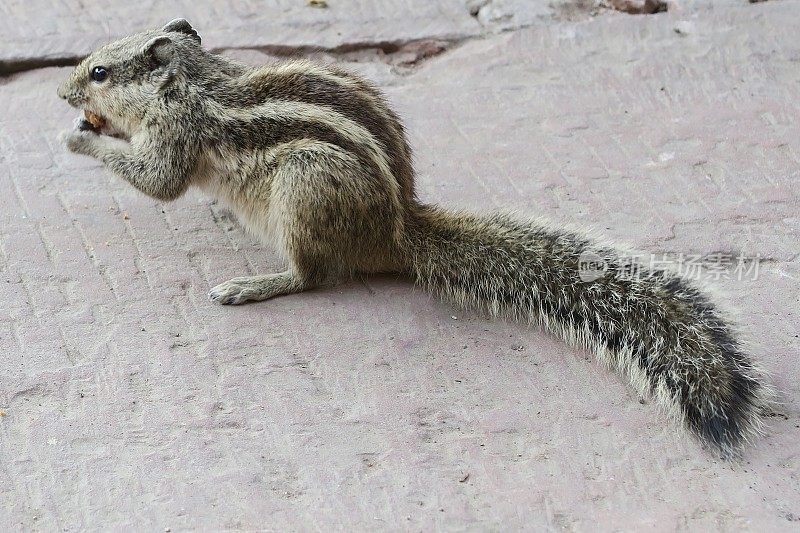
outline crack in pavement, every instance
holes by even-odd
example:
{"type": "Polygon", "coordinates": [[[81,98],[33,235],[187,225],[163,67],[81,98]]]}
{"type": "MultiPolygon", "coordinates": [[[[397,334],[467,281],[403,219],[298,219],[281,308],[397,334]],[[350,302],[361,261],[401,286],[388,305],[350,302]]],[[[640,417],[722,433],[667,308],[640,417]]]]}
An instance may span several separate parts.
{"type": "Polygon", "coordinates": [[[293,46],[277,45],[218,47],[210,50],[214,53],[222,53],[236,51],[250,50],[281,58],[296,58],[319,54],[329,55],[342,59],[365,58],[369,60],[404,66],[415,66],[428,59],[441,55],[468,40],[477,38],[480,36],[447,39],[434,38],[388,41],[346,43],[333,47],[325,47],[310,45],[293,46]]]}
{"type": "Polygon", "coordinates": [[[17,73],[51,67],[58,67],[75,66],[86,56],[78,55],[68,55],[70,56],[46,57],[13,60],[0,60],[0,78],[7,77],[17,73]]]}
{"type": "MultiPolygon", "coordinates": [[[[434,38],[345,43],[334,47],[328,47],[312,45],[301,45],[297,46],[276,44],[249,46],[223,46],[210,48],[209,51],[216,54],[222,54],[226,52],[251,50],[282,58],[303,57],[314,54],[325,54],[345,59],[357,54],[367,52],[379,52],[380,55],[365,56],[382,62],[404,66],[415,66],[426,60],[442,54],[467,40],[481,38],[481,36],[448,39],[434,38]]],[[[35,58],[15,60],[0,60],[0,78],[5,78],[20,73],[50,67],[65,67],[78,65],[87,55],[77,54],[67,56],[35,58]]]]}

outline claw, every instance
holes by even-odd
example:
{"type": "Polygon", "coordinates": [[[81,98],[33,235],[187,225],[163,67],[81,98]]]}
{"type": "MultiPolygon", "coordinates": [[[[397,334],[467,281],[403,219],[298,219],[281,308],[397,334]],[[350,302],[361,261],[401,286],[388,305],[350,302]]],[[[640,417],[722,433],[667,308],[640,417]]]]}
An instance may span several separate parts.
{"type": "Polygon", "coordinates": [[[88,121],[84,119],[80,119],[77,124],[76,127],[79,131],[96,131],[93,125],[88,121]]]}
{"type": "Polygon", "coordinates": [[[245,288],[234,282],[234,280],[230,280],[214,287],[209,291],[208,296],[209,300],[225,305],[237,305],[243,303],[248,300],[244,296],[245,288]]]}

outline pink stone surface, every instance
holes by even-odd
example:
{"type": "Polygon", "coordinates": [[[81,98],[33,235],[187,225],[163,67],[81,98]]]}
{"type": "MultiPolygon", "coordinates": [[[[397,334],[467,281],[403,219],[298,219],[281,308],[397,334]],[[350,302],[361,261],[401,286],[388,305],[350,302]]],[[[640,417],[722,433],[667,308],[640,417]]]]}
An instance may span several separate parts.
{"type": "MultiPolygon", "coordinates": [[[[75,115],[54,93],[69,68],[34,68],[0,78],[0,351],[0,530],[521,530],[796,530],[800,522],[800,389],[798,379],[800,179],[800,1],[692,3],[657,16],[544,17],[541,6],[505,0],[470,18],[467,3],[393,3],[382,26],[366,28],[380,3],[328,1],[332,8],[307,14],[302,2],[277,2],[252,18],[252,28],[281,29],[267,42],[286,46],[417,40],[461,35],[444,53],[408,64],[383,50],[327,55],[377,79],[407,124],[416,154],[420,197],[463,209],[512,209],[577,227],[653,253],[705,255],[721,252],[762,258],[757,277],[708,281],[723,304],[734,309],[754,355],[771,374],[780,404],[767,422],[769,432],[735,463],[718,461],[592,358],[539,331],[454,310],[401,279],[380,277],[236,308],[216,306],[205,299],[208,287],[231,277],[279,269],[276,254],[248,238],[229,214],[195,191],[172,204],[159,204],[106,174],[94,161],[65,153],[55,139],[75,115]],[[481,21],[499,9],[511,9],[519,27],[496,34],[481,21]],[[306,24],[309,17],[331,17],[318,35],[306,24]],[[283,9],[281,20],[266,20],[270,9],[283,9]]],[[[159,8],[136,16],[130,3],[105,1],[92,10],[64,1],[51,8],[11,0],[1,8],[29,25],[28,31],[5,18],[1,58],[80,55],[96,44],[96,35],[81,37],[99,19],[121,34],[171,17],[159,8]]],[[[175,9],[221,48],[248,48],[245,35],[230,37],[237,18],[200,2],[175,9]]],[[[247,61],[269,61],[259,50],[231,50],[247,61]]]]}

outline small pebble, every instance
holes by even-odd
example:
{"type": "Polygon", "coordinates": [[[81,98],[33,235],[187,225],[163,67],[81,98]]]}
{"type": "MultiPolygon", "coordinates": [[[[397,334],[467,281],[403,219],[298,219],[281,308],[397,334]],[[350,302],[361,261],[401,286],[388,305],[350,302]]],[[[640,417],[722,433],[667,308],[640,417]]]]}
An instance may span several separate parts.
{"type": "Polygon", "coordinates": [[[680,35],[688,35],[694,32],[694,28],[692,23],[688,21],[679,21],[673,28],[674,32],[680,35]]]}

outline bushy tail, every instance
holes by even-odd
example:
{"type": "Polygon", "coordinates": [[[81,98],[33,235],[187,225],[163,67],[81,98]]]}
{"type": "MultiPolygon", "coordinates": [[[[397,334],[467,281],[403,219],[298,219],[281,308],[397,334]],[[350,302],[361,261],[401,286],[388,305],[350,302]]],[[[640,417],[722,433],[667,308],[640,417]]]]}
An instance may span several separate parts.
{"type": "Polygon", "coordinates": [[[597,245],[579,235],[499,215],[486,217],[448,212],[436,207],[422,206],[408,225],[412,273],[419,283],[462,306],[540,324],[570,342],[593,350],[599,359],[621,371],[642,394],[650,395],[695,433],[727,456],[734,455],[749,438],[760,432],[762,410],[766,404],[765,388],[759,371],[740,349],[732,330],[712,303],[686,280],[666,271],[649,269],[632,264],[614,250],[597,245]]]}

